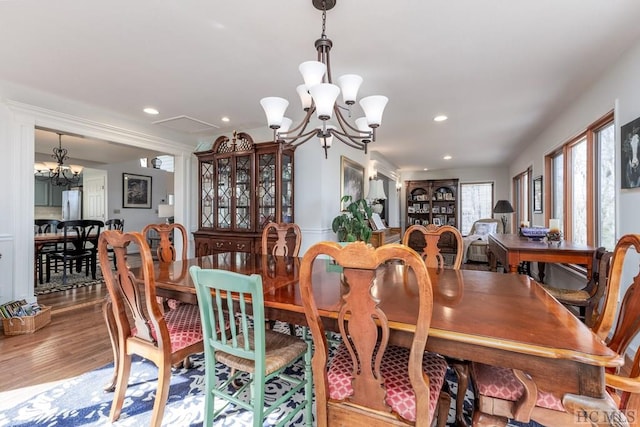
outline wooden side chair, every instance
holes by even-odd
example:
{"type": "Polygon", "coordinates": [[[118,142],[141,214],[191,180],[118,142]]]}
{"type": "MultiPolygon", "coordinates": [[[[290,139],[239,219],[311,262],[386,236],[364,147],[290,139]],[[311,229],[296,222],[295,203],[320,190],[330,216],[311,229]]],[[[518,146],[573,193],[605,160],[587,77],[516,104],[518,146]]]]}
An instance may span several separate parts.
{"type": "MultiPolygon", "coordinates": [[[[36,265],[39,283],[43,285],[43,270],[44,262],[48,253],[50,253],[58,251],[58,243],[48,243],[43,245],[36,255],[36,265]]],[[[57,233],[57,226],[60,220],[46,219],[35,219],[34,224],[34,230],[36,234],[57,233]]],[[[56,266],[56,273],[57,271],[57,264],[56,266]]]]}
{"type": "MultiPolygon", "coordinates": [[[[573,395],[557,396],[538,388],[534,381],[525,371],[473,363],[471,373],[476,392],[476,407],[473,418],[475,426],[485,426],[506,425],[508,419],[526,423],[532,420],[547,426],[557,426],[562,427],[575,424],[576,414],[585,408],[589,398],[573,395]]],[[[622,237],[618,242],[614,250],[608,283],[609,290],[606,295],[602,314],[592,328],[597,335],[606,337],[612,328],[616,313],[616,308],[621,285],[625,256],[629,248],[634,248],[637,256],[640,252],[640,234],[630,234],[622,237]]],[[[636,271],[628,277],[632,277],[633,283],[628,287],[619,310],[616,328],[607,345],[618,354],[624,355],[640,331],[640,267],[635,263],[636,271]]],[[[640,410],[640,352],[636,352],[631,366],[625,369],[629,377],[623,376],[619,373],[606,373],[605,378],[608,395],[620,410],[634,410],[633,414],[638,414],[640,410]]],[[[603,413],[597,415],[602,421],[617,414],[603,413]]]]}
{"type": "Polygon", "coordinates": [[[183,304],[172,310],[162,312],[156,300],[156,290],[153,259],[145,237],[139,232],[123,233],[113,230],[105,230],[100,237],[98,247],[100,264],[109,294],[103,309],[106,316],[115,356],[115,392],[109,418],[112,423],[120,417],[130,374],[133,354],[137,354],[155,363],[158,368],[158,388],[156,392],[150,426],[160,426],[168,396],[172,364],[178,364],[190,355],[204,350],[199,312],[197,305],[191,304],[183,304]],[[127,250],[138,247],[141,259],[140,275],[136,278],[129,268],[126,257],[127,250]],[[112,270],[112,264],[107,251],[108,248],[113,248],[116,260],[116,268],[112,270]]]}
{"type": "Polygon", "coordinates": [[[450,402],[448,393],[442,392],[447,366],[445,359],[439,355],[425,351],[433,308],[433,292],[430,278],[424,263],[414,249],[398,244],[389,244],[375,249],[362,242],[355,242],[343,247],[336,242],[321,242],[312,246],[303,257],[300,275],[300,290],[307,322],[311,331],[315,350],[312,363],[318,426],[337,425],[377,426],[400,425],[430,426],[437,408],[438,425],[445,426],[450,402]],[[377,292],[372,291],[377,268],[388,260],[399,260],[415,273],[418,285],[419,315],[410,349],[389,344],[390,326],[377,292]],[[316,258],[327,255],[343,268],[342,277],[348,290],[337,303],[340,307],[337,321],[342,341],[333,357],[329,361],[327,340],[323,323],[316,305],[314,291],[313,269],[316,258]]]}
{"type": "Polygon", "coordinates": [[[152,234],[152,230],[159,239],[159,243],[156,250],[157,259],[161,262],[171,262],[178,259],[183,260],[187,260],[188,235],[184,226],[178,223],[160,223],[158,224],[148,224],[143,229],[142,233],[147,239],[152,234]],[[175,231],[179,231],[179,238],[181,238],[182,246],[182,250],[179,256],[173,241],[176,238],[175,231]]]}
{"type": "Polygon", "coordinates": [[[301,246],[302,234],[299,226],[294,223],[280,223],[268,222],[263,229],[261,242],[263,254],[268,254],[284,256],[290,256],[297,257],[301,246]],[[270,244],[270,237],[275,233],[277,238],[272,247],[270,244]]]}
{"type": "MultiPolygon", "coordinates": [[[[613,253],[607,250],[603,247],[599,247],[594,253],[592,263],[592,274],[584,288],[576,290],[552,287],[546,285],[542,285],[549,293],[565,306],[573,306],[578,308],[578,317],[585,322],[585,324],[591,328],[596,324],[602,312],[602,305],[607,296],[608,288],[608,280],[610,269],[611,260],[613,253]]],[[[605,339],[606,335],[600,338],[605,339]]]]}
{"type": "Polygon", "coordinates": [[[425,245],[421,255],[427,267],[436,268],[445,268],[445,260],[440,250],[438,243],[444,234],[450,233],[453,237],[456,243],[456,251],[453,262],[450,268],[456,269],[460,269],[463,257],[463,240],[459,230],[452,226],[448,225],[438,226],[431,224],[426,226],[418,225],[411,225],[404,233],[402,242],[405,246],[409,245],[410,238],[413,233],[422,233],[425,245]]]}
{"type": "Polygon", "coordinates": [[[261,276],[255,274],[250,276],[222,270],[202,269],[198,266],[191,266],[190,273],[196,289],[205,338],[205,426],[210,426],[218,415],[230,403],[253,412],[253,427],[262,426],[265,418],[283,405],[292,402],[292,396],[303,388],[305,396],[287,416],[277,422],[279,426],[291,426],[294,416],[304,410],[305,425],[312,426],[312,411],[313,391],[310,362],[311,344],[293,336],[276,332],[265,328],[263,287],[261,276]],[[265,387],[269,380],[277,377],[284,378],[292,387],[265,409],[265,387]],[[285,369],[300,360],[304,361],[304,377],[299,379],[287,374],[285,369]],[[216,373],[216,361],[230,367],[231,373],[226,380],[219,379],[216,373]],[[230,324],[230,334],[219,333],[224,324],[230,324]],[[248,401],[241,397],[249,389],[250,397],[248,401]],[[217,408],[213,403],[221,400],[227,401],[217,408]],[[248,373],[249,380],[242,373],[248,373]]]}
{"type": "MultiPolygon", "coordinates": [[[[187,260],[188,235],[184,226],[178,223],[159,223],[157,224],[149,224],[144,227],[142,233],[148,241],[151,236],[157,237],[159,242],[156,248],[156,256],[158,261],[166,263],[175,261],[179,259],[183,261],[187,260]],[[182,250],[179,255],[174,243],[176,231],[178,232],[182,243],[182,250]]],[[[158,301],[165,309],[174,308],[181,302],[174,299],[166,299],[158,296],[158,301]]]]}
{"type": "Polygon", "coordinates": [[[57,230],[63,234],[63,242],[57,250],[46,254],[46,281],[50,282],[50,275],[51,261],[58,262],[62,262],[63,270],[62,283],[67,284],[67,272],[72,273],[75,265],[76,272],[80,272],[84,262],[86,277],[91,270],[92,279],[96,280],[97,254],[96,245],[104,224],[102,221],[94,220],[72,220],[68,221],[60,221],[57,226],[57,230]]]}
{"type": "MultiPolygon", "coordinates": [[[[262,233],[261,242],[262,254],[268,254],[280,256],[286,256],[297,257],[301,246],[302,234],[299,226],[294,223],[279,223],[269,222],[264,227],[262,233]],[[271,244],[273,234],[277,235],[275,243],[271,244]]],[[[295,336],[295,325],[290,323],[289,326],[290,334],[295,336]]],[[[273,328],[275,321],[266,320],[269,326],[273,328]]]]}
{"type": "MultiPolygon", "coordinates": [[[[122,232],[124,231],[124,224],[125,220],[123,219],[119,219],[115,218],[113,219],[108,219],[105,223],[105,230],[116,230],[122,232]]],[[[108,249],[114,264],[114,269],[115,267],[115,256],[113,256],[113,251],[112,249],[108,249]]]]}

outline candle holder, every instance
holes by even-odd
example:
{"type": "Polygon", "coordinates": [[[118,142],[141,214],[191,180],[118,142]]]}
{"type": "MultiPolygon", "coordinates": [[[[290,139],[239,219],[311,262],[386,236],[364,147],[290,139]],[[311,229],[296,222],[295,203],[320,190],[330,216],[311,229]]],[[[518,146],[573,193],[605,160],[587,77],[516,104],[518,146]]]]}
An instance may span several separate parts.
{"type": "Polygon", "coordinates": [[[553,246],[551,245],[559,246],[561,243],[562,239],[562,235],[561,231],[557,230],[551,230],[546,233],[547,244],[548,242],[549,246],[553,246]]]}

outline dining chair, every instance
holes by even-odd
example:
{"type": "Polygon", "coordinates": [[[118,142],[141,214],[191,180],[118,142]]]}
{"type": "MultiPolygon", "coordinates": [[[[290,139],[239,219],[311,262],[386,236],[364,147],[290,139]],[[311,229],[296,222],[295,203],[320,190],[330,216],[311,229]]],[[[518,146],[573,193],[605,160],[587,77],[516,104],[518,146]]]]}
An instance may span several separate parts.
{"type": "MultiPolygon", "coordinates": [[[[178,223],[160,223],[156,224],[149,224],[144,227],[142,233],[149,243],[151,237],[158,240],[157,248],[155,247],[157,260],[161,262],[172,262],[178,259],[183,261],[187,259],[188,235],[184,226],[178,223]],[[174,243],[176,229],[179,232],[182,244],[181,252],[179,255],[174,243]]],[[[181,303],[176,299],[158,297],[158,301],[166,309],[173,308],[181,303]]]]}
{"type": "Polygon", "coordinates": [[[302,234],[299,226],[294,223],[280,223],[268,222],[263,229],[261,241],[262,253],[267,254],[283,256],[290,256],[297,257],[301,246],[302,234]],[[276,238],[275,242],[272,245],[273,237],[274,233],[276,238]]]}
{"type": "Polygon", "coordinates": [[[424,245],[421,255],[427,267],[438,268],[446,268],[460,269],[462,263],[463,253],[463,241],[459,230],[455,227],[448,225],[439,226],[432,224],[426,226],[418,225],[411,225],[404,233],[402,243],[408,247],[413,233],[421,233],[424,245]],[[438,243],[442,238],[454,238],[456,245],[456,251],[453,255],[454,257],[452,262],[448,264],[445,262],[445,258],[441,252],[438,243]]]}
{"type": "MultiPolygon", "coordinates": [[[[607,295],[611,260],[613,253],[607,250],[603,247],[599,247],[594,253],[592,263],[592,273],[585,286],[579,289],[569,289],[554,287],[543,284],[542,286],[561,303],[566,306],[578,307],[578,317],[585,322],[585,324],[591,328],[595,324],[602,313],[602,305],[607,295]]],[[[606,338],[606,336],[600,338],[606,338]]]]}
{"type": "Polygon", "coordinates": [[[115,377],[115,392],[109,416],[111,422],[118,420],[121,414],[132,365],[132,355],[136,354],[153,362],[158,368],[158,384],[155,396],[150,426],[160,426],[168,396],[172,365],[178,364],[190,355],[204,351],[202,329],[198,307],[194,304],[182,304],[163,313],[156,299],[156,290],[153,259],[145,237],[139,232],[122,233],[115,230],[106,230],[100,236],[98,248],[101,267],[109,295],[103,308],[108,317],[106,322],[111,334],[114,353],[118,357],[114,361],[116,372],[115,377]],[[131,271],[127,263],[127,250],[138,249],[141,259],[141,265],[137,278],[131,271]],[[116,267],[112,270],[112,264],[107,253],[107,248],[113,248],[116,259],[116,267]]]}
{"type": "Polygon", "coordinates": [[[157,259],[162,262],[171,262],[178,259],[183,260],[187,260],[188,238],[188,234],[184,226],[178,223],[159,223],[157,224],[149,224],[144,227],[142,233],[147,239],[152,235],[157,237],[159,240],[156,250],[157,259]],[[174,244],[175,234],[176,229],[178,231],[181,239],[182,247],[181,253],[178,255],[177,250],[174,244]]]}
{"type": "MultiPolygon", "coordinates": [[[[261,242],[262,254],[269,254],[279,256],[287,256],[296,257],[298,256],[302,238],[302,233],[299,226],[294,223],[279,223],[269,222],[264,227],[262,233],[261,242]],[[276,239],[274,243],[270,243],[273,241],[274,233],[276,239]]],[[[295,336],[295,324],[289,323],[290,334],[295,336]]],[[[275,321],[267,320],[268,327],[273,328],[275,321]]]]}
{"type": "Polygon", "coordinates": [[[60,221],[57,226],[57,230],[63,234],[63,239],[59,249],[46,254],[46,281],[50,282],[50,264],[52,260],[55,262],[62,261],[63,271],[62,282],[65,286],[67,282],[67,271],[73,274],[74,264],[76,272],[81,272],[83,261],[85,265],[85,275],[88,276],[90,270],[92,279],[96,280],[97,253],[96,249],[98,240],[104,223],[98,220],[71,220],[67,221],[60,221]]]}
{"type": "MultiPolygon", "coordinates": [[[[549,427],[574,425],[576,421],[576,414],[585,409],[585,404],[590,398],[572,395],[558,396],[538,388],[534,380],[523,370],[488,365],[474,362],[471,369],[471,376],[476,395],[475,408],[473,419],[473,426],[506,425],[507,418],[526,423],[532,420],[549,427]]],[[[617,311],[617,323],[612,336],[607,340],[609,348],[621,355],[626,355],[630,345],[640,332],[640,292],[640,265],[632,258],[625,262],[625,256],[630,248],[634,248],[636,259],[640,252],[640,234],[629,234],[621,237],[614,248],[608,283],[609,290],[606,295],[602,314],[591,328],[597,336],[607,337],[613,326],[617,311]],[[626,268],[625,277],[631,277],[632,282],[625,293],[619,310],[616,309],[623,273],[626,268]],[[634,266],[636,270],[630,271],[629,266],[634,266]]],[[[640,409],[640,352],[636,351],[632,357],[631,366],[624,365],[625,376],[620,372],[605,372],[605,380],[608,396],[618,409],[636,415],[640,409]]],[[[617,414],[603,413],[599,417],[611,417],[617,414]]]]}
{"type": "Polygon", "coordinates": [[[230,402],[252,413],[254,427],[262,426],[266,416],[281,426],[301,423],[292,418],[304,410],[304,424],[311,427],[313,419],[312,412],[313,391],[310,362],[311,343],[290,335],[277,332],[265,328],[263,289],[261,276],[255,274],[250,276],[224,270],[204,269],[198,266],[191,266],[190,272],[197,294],[205,339],[205,425],[209,427],[230,402]],[[265,409],[265,391],[270,380],[277,377],[285,379],[292,386],[265,409]],[[304,366],[302,379],[290,375],[287,369],[302,359],[304,366]],[[297,406],[287,416],[275,421],[277,409],[284,404],[291,406],[295,402],[297,406]],[[230,370],[228,377],[223,379],[217,363],[227,366],[230,370]],[[223,324],[230,324],[229,335],[220,332],[223,324]],[[294,395],[304,389],[304,399],[293,399],[294,395]],[[215,406],[219,400],[226,400],[219,408],[215,406]],[[242,397],[248,389],[250,398],[242,397]]]}
{"type": "MultiPolygon", "coordinates": [[[[43,268],[47,253],[55,252],[58,251],[58,243],[45,243],[37,254],[36,267],[38,275],[39,284],[44,284],[43,275],[43,268]]],[[[57,226],[60,220],[48,219],[35,219],[34,224],[34,230],[36,234],[57,233],[57,226]]],[[[57,263],[54,268],[57,273],[57,263]]]]}
{"type": "Polygon", "coordinates": [[[300,291],[306,319],[313,339],[314,351],[312,362],[313,378],[316,395],[317,426],[322,427],[329,425],[405,425],[430,426],[437,410],[438,426],[445,426],[451,397],[442,390],[448,365],[442,356],[425,351],[433,308],[433,293],[431,281],[424,262],[412,248],[398,244],[388,244],[376,249],[368,246],[363,242],[355,242],[343,247],[338,242],[320,242],[309,248],[303,257],[300,274],[300,291]],[[418,289],[416,298],[419,305],[418,317],[410,349],[389,344],[391,329],[384,307],[393,303],[391,298],[383,299],[384,293],[374,281],[378,267],[389,260],[399,260],[410,270],[415,273],[418,289]],[[315,301],[318,291],[314,287],[335,285],[330,283],[315,283],[314,268],[327,268],[325,263],[315,263],[317,258],[329,256],[342,270],[342,274],[336,274],[337,285],[346,287],[341,299],[335,302],[339,308],[337,322],[342,341],[331,360],[324,326],[315,301]]]}
{"type": "MultiPolygon", "coordinates": [[[[105,230],[116,230],[121,232],[124,231],[124,224],[125,220],[123,219],[114,218],[112,219],[108,219],[105,223],[105,230]]],[[[113,256],[113,251],[110,247],[108,250],[109,254],[110,252],[115,268],[115,256],[113,256]]]]}

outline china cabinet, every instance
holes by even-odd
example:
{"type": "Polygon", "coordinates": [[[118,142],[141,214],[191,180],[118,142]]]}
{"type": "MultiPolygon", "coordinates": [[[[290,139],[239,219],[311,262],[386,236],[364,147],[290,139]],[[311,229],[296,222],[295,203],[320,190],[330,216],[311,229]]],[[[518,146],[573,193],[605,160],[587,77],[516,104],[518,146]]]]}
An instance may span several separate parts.
{"type": "MultiPolygon", "coordinates": [[[[438,225],[450,225],[458,228],[458,179],[445,179],[443,180],[426,180],[406,181],[406,227],[416,224],[423,225],[433,224],[438,225]]],[[[439,246],[442,252],[449,253],[455,252],[456,246],[455,239],[447,233],[442,236],[439,246]]],[[[424,245],[422,237],[414,242],[410,239],[409,245],[416,250],[420,251],[424,245]]]]}
{"type": "Polygon", "coordinates": [[[223,251],[259,252],[262,228],[269,222],[293,222],[294,202],[293,173],[294,151],[289,149],[283,149],[276,143],[268,142],[256,144],[247,133],[234,133],[233,138],[222,136],[217,138],[210,150],[195,153],[198,159],[199,197],[199,228],[194,234],[196,246],[196,255],[200,256],[223,251]]]}

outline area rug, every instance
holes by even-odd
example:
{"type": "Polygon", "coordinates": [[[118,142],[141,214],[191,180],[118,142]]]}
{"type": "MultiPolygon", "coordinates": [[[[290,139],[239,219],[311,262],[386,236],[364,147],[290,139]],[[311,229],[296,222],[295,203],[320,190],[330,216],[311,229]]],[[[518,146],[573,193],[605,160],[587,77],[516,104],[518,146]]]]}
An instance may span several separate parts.
{"type": "MultiPolygon", "coordinates": [[[[62,427],[111,425],[108,420],[113,393],[103,391],[103,386],[110,381],[114,365],[110,365],[54,385],[50,388],[24,400],[13,407],[0,412],[0,427],[10,427],[53,426],[62,427]]],[[[169,395],[163,418],[163,425],[183,427],[202,426],[204,418],[204,354],[192,355],[193,365],[191,369],[174,369],[172,373],[169,395]]],[[[157,386],[157,369],[153,363],[135,355],[129,383],[120,419],[113,425],[125,427],[136,427],[149,424],[157,386]]],[[[215,420],[214,426],[252,426],[252,413],[230,405],[224,413],[215,420]]],[[[457,387],[455,371],[449,369],[446,377],[452,399],[446,426],[455,426],[455,402],[457,387]]],[[[267,402],[274,402],[288,384],[278,377],[270,382],[265,393],[267,402]]],[[[473,407],[473,393],[470,388],[466,394],[464,404],[464,416],[470,426],[473,407]]],[[[284,407],[276,411],[263,425],[270,426],[286,416],[292,408],[284,407]]],[[[287,370],[287,374],[297,377],[303,376],[303,365],[301,361],[295,366],[287,370]]],[[[221,378],[228,378],[228,369],[223,365],[218,365],[216,370],[221,378]]],[[[299,414],[289,425],[304,425],[304,414],[299,414]]],[[[7,396],[13,397],[19,390],[0,393],[0,402],[7,396]]],[[[293,397],[294,402],[304,399],[302,390],[293,397]]],[[[279,324],[277,328],[286,328],[287,324],[279,324]]],[[[525,426],[517,422],[508,426],[525,426]]]]}
{"type": "Polygon", "coordinates": [[[96,274],[96,280],[92,279],[91,275],[86,276],[84,271],[79,273],[67,274],[67,284],[62,284],[62,273],[51,273],[51,280],[42,284],[36,282],[34,293],[35,296],[77,288],[91,286],[103,283],[102,276],[98,267],[96,274]]]}

